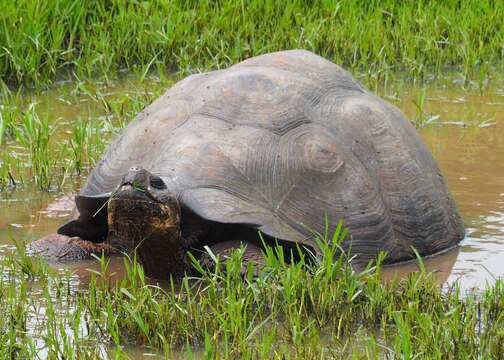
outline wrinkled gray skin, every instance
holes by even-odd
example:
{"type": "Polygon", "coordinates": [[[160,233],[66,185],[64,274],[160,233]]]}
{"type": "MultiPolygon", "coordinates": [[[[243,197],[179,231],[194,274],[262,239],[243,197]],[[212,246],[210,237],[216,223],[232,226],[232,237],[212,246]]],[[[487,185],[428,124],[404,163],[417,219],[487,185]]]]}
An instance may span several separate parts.
{"type": "MultiPolygon", "coordinates": [[[[139,114],[114,143],[90,175],[80,195],[82,199],[92,199],[113,191],[132,166],[138,166],[159,177],[180,208],[180,252],[207,244],[214,245],[229,240],[241,240],[252,244],[251,235],[259,230],[269,239],[278,238],[289,244],[299,243],[316,250],[313,232],[325,233],[326,218],[331,226],[344,219],[351,235],[343,246],[357,255],[357,261],[365,263],[382,251],[388,252],[388,263],[414,258],[413,247],[422,255],[429,255],[456,245],[464,236],[463,224],[438,167],[416,131],[398,109],[369,92],[337,65],[304,50],[292,50],[254,57],[225,70],[191,76],[179,82],[139,114]]],[[[151,255],[145,252],[144,261],[155,255],[157,265],[172,261],[170,254],[150,246],[151,255]]],[[[92,242],[106,242],[108,232],[102,229],[92,242]]],[[[65,233],[85,239],[86,233],[65,233]]],[[[155,244],[163,241],[158,237],[155,244]]]]}

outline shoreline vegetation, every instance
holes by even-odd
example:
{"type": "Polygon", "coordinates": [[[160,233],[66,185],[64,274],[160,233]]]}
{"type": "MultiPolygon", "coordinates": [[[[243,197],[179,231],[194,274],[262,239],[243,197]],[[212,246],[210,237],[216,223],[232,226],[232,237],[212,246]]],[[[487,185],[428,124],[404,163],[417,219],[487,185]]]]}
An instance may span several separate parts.
{"type": "MultiPolygon", "coordinates": [[[[371,89],[392,85],[391,95],[400,98],[405,87],[394,82],[398,78],[421,83],[451,72],[463,80],[456,83],[483,91],[504,69],[504,2],[487,0],[405,1],[312,0],[308,1],[207,0],[153,1],[100,0],[14,1],[0,0],[0,190],[5,197],[17,189],[58,192],[74,190],[74,179],[85,176],[104,152],[107,142],[145,106],[160,95],[173,81],[192,73],[227,67],[253,55],[291,48],[308,49],[344,67],[371,89]],[[117,79],[128,75],[138,79],[122,88],[117,79]],[[57,98],[59,105],[42,100],[44,96],[57,98]],[[59,92],[50,90],[55,83],[59,92]]],[[[63,358],[68,359],[131,358],[127,348],[141,349],[167,358],[228,359],[316,359],[327,358],[380,359],[491,359],[504,358],[504,282],[501,278],[479,290],[463,294],[457,283],[441,288],[418,259],[419,272],[386,283],[380,279],[381,263],[358,273],[352,270],[351,259],[337,251],[346,234],[341,224],[319,238],[323,256],[318,261],[287,264],[280,249],[268,249],[266,266],[254,280],[250,271],[242,277],[240,250],[211,272],[200,269],[199,275],[160,285],[147,280],[135,259],[125,258],[126,277],[116,283],[110,281],[108,259],[98,259],[101,269],[91,271],[91,281],[78,290],[76,275],[54,272],[42,261],[27,257],[22,245],[12,254],[0,254],[0,358],[63,358]]],[[[415,125],[421,127],[433,120],[425,109],[427,94],[421,86],[416,97],[415,125]]]]}
{"type": "Polygon", "coordinates": [[[46,2],[34,0],[0,1],[0,80],[7,85],[48,85],[64,73],[74,74],[80,78],[93,77],[110,78],[125,70],[143,75],[154,70],[161,73],[179,71],[184,74],[226,67],[249,57],[268,52],[294,48],[310,50],[354,72],[363,72],[380,80],[402,71],[412,78],[421,80],[428,74],[440,75],[448,67],[458,69],[466,78],[481,81],[492,77],[492,72],[503,71],[504,39],[504,3],[490,0],[400,1],[321,0],[273,2],[257,0],[186,1],[62,0],[46,2]]]}
{"type": "Polygon", "coordinates": [[[149,81],[135,79],[126,84],[126,89],[115,89],[116,83],[106,85],[95,80],[73,82],[47,92],[36,92],[28,95],[21,92],[10,92],[0,103],[0,190],[14,191],[31,187],[45,191],[61,191],[69,181],[77,177],[86,176],[105,151],[109,140],[119,133],[142,109],[156,98],[173,83],[172,79],[157,78],[149,81]]]}
{"type": "Polygon", "coordinates": [[[287,264],[282,248],[267,248],[266,264],[254,279],[252,266],[242,274],[242,250],[238,250],[225,262],[218,258],[216,268],[211,271],[205,270],[195,262],[196,275],[161,284],[154,284],[146,279],[135,258],[124,257],[125,276],[115,282],[110,280],[109,260],[98,258],[100,269],[94,270],[84,292],[71,287],[72,275],[53,272],[45,263],[26,256],[23,248],[18,246],[17,256],[7,256],[1,267],[0,291],[3,296],[0,302],[0,353],[7,357],[32,358],[38,353],[48,358],[90,359],[107,357],[128,358],[127,348],[132,346],[167,358],[214,359],[317,359],[325,358],[385,359],[500,359],[504,354],[504,283],[500,280],[480,291],[463,294],[456,283],[442,291],[418,257],[419,270],[402,279],[383,281],[380,277],[382,256],[378,256],[377,263],[360,272],[353,271],[352,259],[340,251],[346,232],[341,223],[318,238],[322,256],[315,261],[308,261],[304,256],[297,264],[287,264]],[[32,338],[35,331],[40,339],[38,343],[32,338]]]}

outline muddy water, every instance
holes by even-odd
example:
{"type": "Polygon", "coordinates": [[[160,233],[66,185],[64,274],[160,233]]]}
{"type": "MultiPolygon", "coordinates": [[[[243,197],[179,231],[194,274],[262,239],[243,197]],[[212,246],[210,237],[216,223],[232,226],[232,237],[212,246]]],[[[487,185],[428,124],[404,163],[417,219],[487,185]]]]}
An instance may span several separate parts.
{"type": "MultiPolygon", "coordinates": [[[[427,118],[440,116],[430,124],[420,130],[422,137],[434,155],[446,179],[464,220],[467,234],[460,247],[443,255],[427,260],[430,269],[439,270],[439,279],[452,283],[458,279],[463,288],[484,287],[487,281],[492,283],[496,277],[504,277],[504,83],[500,81],[495,83],[485,92],[465,91],[456,79],[446,79],[426,89],[425,113],[427,118]]],[[[400,100],[391,99],[411,118],[415,118],[417,111],[414,101],[418,103],[419,89],[409,88],[400,100]]],[[[411,265],[397,267],[393,270],[399,273],[409,269],[411,265]]]]}
{"type": "MultiPolygon", "coordinates": [[[[458,279],[463,288],[483,287],[487,281],[492,282],[495,277],[504,276],[504,80],[493,81],[482,94],[476,89],[465,89],[460,80],[454,76],[430,82],[425,89],[426,96],[421,116],[429,123],[420,130],[422,137],[438,161],[466,224],[467,236],[460,247],[426,260],[427,267],[436,271],[440,282],[452,283],[458,279]]],[[[31,187],[9,191],[2,191],[0,201],[0,253],[12,247],[12,239],[30,241],[53,231],[70,216],[70,208],[64,198],[65,194],[77,191],[81,183],[77,178],[67,184],[62,192],[40,192],[31,187]]],[[[64,135],[73,119],[79,116],[86,118],[98,118],[102,115],[96,104],[83,95],[76,95],[69,90],[71,86],[65,85],[31,101],[38,101],[44,111],[59,122],[58,131],[64,135]]],[[[421,89],[410,84],[398,83],[385,90],[379,90],[380,95],[397,105],[410,118],[420,118],[416,103],[420,103],[421,89]]],[[[122,92],[145,91],[146,86],[139,88],[136,82],[125,82],[103,90],[106,97],[122,92]]],[[[414,263],[390,267],[384,273],[385,277],[398,276],[417,269],[414,263]]],[[[85,279],[86,269],[90,264],[72,266],[77,278],[85,279]]],[[[10,144],[10,150],[17,151],[14,144],[10,144]]]]}

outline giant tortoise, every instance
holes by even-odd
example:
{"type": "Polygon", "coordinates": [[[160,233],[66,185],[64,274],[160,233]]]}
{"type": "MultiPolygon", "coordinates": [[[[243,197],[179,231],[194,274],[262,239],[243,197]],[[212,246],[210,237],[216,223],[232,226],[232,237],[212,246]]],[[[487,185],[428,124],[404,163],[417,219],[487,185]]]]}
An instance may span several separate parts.
{"type": "Polygon", "coordinates": [[[82,258],[92,253],[135,250],[148,275],[158,278],[183,275],[191,266],[186,252],[209,246],[217,255],[246,244],[245,258],[258,260],[263,244],[298,245],[317,254],[314,234],[324,232],[327,223],[337,224],[342,218],[350,234],[343,246],[354,254],[356,262],[365,263],[382,251],[388,252],[386,262],[397,262],[413,258],[415,249],[422,255],[433,254],[456,244],[465,236],[463,224],[439,168],[414,128],[397,108],[385,102],[361,85],[340,67],[308,51],[292,50],[262,55],[244,61],[227,69],[189,76],[176,84],[139,114],[111,146],[92,172],[76,200],[78,216],[52,234],[33,243],[31,247],[46,256],[61,259],[82,258]],[[258,241],[258,232],[262,233],[263,241],[258,241]]]}

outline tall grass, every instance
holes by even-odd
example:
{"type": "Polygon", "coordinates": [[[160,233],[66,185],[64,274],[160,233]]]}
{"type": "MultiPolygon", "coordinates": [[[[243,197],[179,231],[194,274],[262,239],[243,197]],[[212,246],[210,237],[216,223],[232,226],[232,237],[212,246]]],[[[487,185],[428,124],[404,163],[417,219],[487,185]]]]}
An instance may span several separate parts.
{"type": "Polygon", "coordinates": [[[143,88],[128,89],[111,93],[109,88],[94,81],[77,81],[56,91],[52,90],[49,95],[39,92],[31,93],[15,92],[6,92],[3,103],[0,103],[0,159],[0,189],[32,183],[42,190],[50,190],[59,189],[69,177],[85,174],[91,169],[103,153],[107,145],[107,140],[118,133],[142,109],[156,98],[165,87],[171,84],[172,80],[146,81],[143,88]]]}
{"type": "Polygon", "coordinates": [[[90,358],[103,355],[103,349],[113,349],[115,358],[127,357],[123,347],[133,345],[160,351],[167,358],[180,357],[214,359],[305,359],[335,358],[446,359],[502,358],[504,334],[504,284],[501,280],[479,293],[461,294],[456,284],[443,292],[422,265],[417,272],[404,279],[384,283],[380,278],[382,256],[378,258],[376,265],[357,273],[352,267],[352,259],[338,250],[345,235],[340,224],[331,235],[319,241],[322,254],[317,260],[308,262],[303,256],[297,264],[286,263],[282,248],[269,248],[266,252],[266,265],[256,273],[251,267],[243,274],[242,251],[238,250],[226,261],[218,257],[215,269],[207,270],[194,263],[197,276],[155,285],[146,278],[135,258],[124,258],[126,276],[114,283],[109,281],[107,260],[100,257],[101,270],[95,271],[85,292],[76,292],[69,284],[69,278],[52,272],[24,255],[12,258],[0,265],[5,275],[0,282],[0,289],[5,296],[0,302],[0,354],[5,355],[20,352],[20,357],[30,357],[42,348],[51,356],[62,358],[90,358]],[[40,282],[41,293],[36,301],[31,300],[33,291],[28,284],[35,279],[40,282]],[[31,307],[37,305],[45,310],[42,315],[34,316],[31,307]],[[45,335],[32,338],[34,328],[45,335]]]}
{"type": "Polygon", "coordinates": [[[28,156],[27,164],[36,184],[42,189],[49,189],[52,177],[51,171],[55,164],[55,159],[51,154],[49,148],[49,140],[55,129],[49,123],[49,119],[46,117],[40,118],[34,110],[34,106],[30,106],[27,111],[23,114],[20,124],[14,127],[13,129],[17,142],[26,149],[28,156]]]}
{"type": "Polygon", "coordinates": [[[226,0],[181,1],[61,0],[46,2],[36,0],[0,1],[0,79],[4,82],[16,83],[33,82],[38,84],[51,82],[62,71],[70,70],[80,75],[97,75],[107,77],[124,68],[144,74],[154,69],[165,71],[176,68],[189,72],[224,67],[251,56],[282,49],[301,48],[311,50],[350,69],[359,69],[380,80],[399,69],[405,69],[412,77],[421,78],[427,73],[439,73],[447,66],[456,66],[465,76],[482,81],[492,75],[495,66],[502,71],[504,32],[504,3],[490,0],[404,1],[318,0],[265,2],[261,0],[242,1],[226,0]]]}

